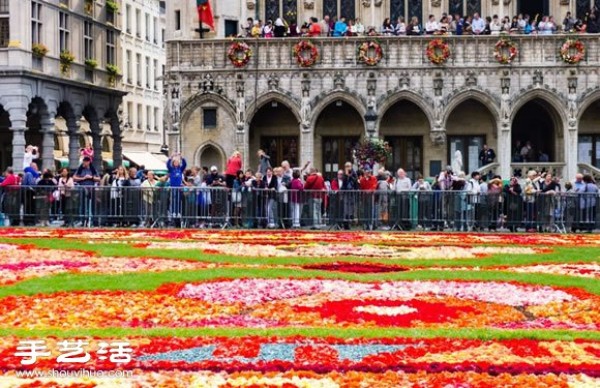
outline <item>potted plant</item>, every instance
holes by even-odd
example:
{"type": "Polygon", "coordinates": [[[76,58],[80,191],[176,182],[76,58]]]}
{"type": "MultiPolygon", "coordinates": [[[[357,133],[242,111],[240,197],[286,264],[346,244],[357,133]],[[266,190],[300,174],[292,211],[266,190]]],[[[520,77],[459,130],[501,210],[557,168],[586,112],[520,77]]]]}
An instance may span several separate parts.
{"type": "Polygon", "coordinates": [[[106,6],[109,12],[116,13],[118,12],[119,8],[119,6],[116,0],[106,0],[106,6]]]}
{"type": "Polygon", "coordinates": [[[73,54],[69,51],[67,50],[63,50],[60,54],[60,67],[61,71],[63,74],[67,73],[70,69],[71,64],[74,62],[75,58],[73,54]]]}
{"type": "Polygon", "coordinates": [[[114,85],[117,77],[120,75],[120,70],[118,66],[117,65],[108,63],[105,67],[108,74],[108,78],[109,84],[114,85]]]}
{"type": "Polygon", "coordinates": [[[37,57],[40,58],[46,56],[49,50],[46,46],[40,43],[37,43],[32,45],[32,54],[37,57]]]}
{"type": "Polygon", "coordinates": [[[85,60],[85,66],[91,69],[95,69],[98,65],[98,63],[96,59],[92,58],[89,58],[85,60]]]}

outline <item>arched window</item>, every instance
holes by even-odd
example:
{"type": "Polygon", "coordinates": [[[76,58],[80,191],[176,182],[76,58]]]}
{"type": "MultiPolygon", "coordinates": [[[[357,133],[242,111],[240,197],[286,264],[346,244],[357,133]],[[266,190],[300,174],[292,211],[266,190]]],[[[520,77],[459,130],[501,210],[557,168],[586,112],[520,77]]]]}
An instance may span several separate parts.
{"type": "Polygon", "coordinates": [[[274,22],[280,17],[289,22],[297,20],[297,0],[265,0],[265,18],[264,22],[270,20],[274,22]]]}
{"type": "Polygon", "coordinates": [[[391,0],[390,7],[390,18],[394,23],[400,16],[404,17],[407,24],[414,15],[422,22],[422,18],[423,0],[391,0]]]}
{"type": "Polygon", "coordinates": [[[324,0],[323,5],[323,16],[329,15],[331,18],[336,17],[338,18],[343,16],[347,19],[356,19],[356,9],[355,0],[324,0]]]}
{"type": "Polygon", "coordinates": [[[449,0],[449,6],[448,13],[453,15],[458,14],[462,16],[468,15],[472,16],[475,12],[481,14],[481,0],[449,0]]]}

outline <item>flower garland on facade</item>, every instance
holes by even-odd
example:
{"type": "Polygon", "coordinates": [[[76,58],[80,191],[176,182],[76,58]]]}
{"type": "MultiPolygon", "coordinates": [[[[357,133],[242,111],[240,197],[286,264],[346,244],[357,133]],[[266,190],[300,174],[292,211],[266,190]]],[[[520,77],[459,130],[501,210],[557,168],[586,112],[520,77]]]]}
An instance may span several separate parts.
{"type": "Polygon", "coordinates": [[[308,41],[301,41],[293,47],[293,54],[296,58],[298,65],[302,67],[310,67],[314,65],[317,61],[319,57],[319,53],[317,47],[312,43],[308,41]],[[307,56],[303,55],[306,53],[310,54],[307,56]]]}
{"type": "Polygon", "coordinates": [[[427,44],[426,54],[431,63],[438,65],[445,63],[451,55],[451,52],[449,46],[446,42],[441,39],[434,39],[427,44]]]}
{"type": "Polygon", "coordinates": [[[374,41],[368,41],[370,42],[365,42],[359,45],[358,50],[358,60],[363,63],[369,66],[375,66],[380,62],[383,57],[383,50],[381,46],[378,42],[374,41]],[[373,55],[369,55],[369,51],[372,49],[374,51],[373,55]]]}
{"type": "Polygon", "coordinates": [[[229,59],[236,68],[241,68],[246,66],[250,60],[253,53],[250,47],[244,42],[233,42],[230,46],[227,54],[229,59]]]}
{"type": "Polygon", "coordinates": [[[563,61],[569,64],[577,64],[585,58],[586,50],[585,44],[581,41],[577,39],[567,39],[562,45],[560,49],[560,56],[563,61]]]}
{"type": "Polygon", "coordinates": [[[512,41],[508,39],[500,39],[495,45],[494,56],[497,61],[502,64],[508,64],[512,63],[514,59],[518,56],[519,52],[516,44],[512,41]]]}

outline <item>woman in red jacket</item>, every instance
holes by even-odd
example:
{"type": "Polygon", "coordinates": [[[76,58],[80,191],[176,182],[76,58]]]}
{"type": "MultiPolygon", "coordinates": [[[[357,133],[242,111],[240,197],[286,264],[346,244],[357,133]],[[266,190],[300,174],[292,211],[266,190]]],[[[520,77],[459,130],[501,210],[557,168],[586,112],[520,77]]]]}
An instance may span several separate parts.
{"type": "Polygon", "coordinates": [[[241,153],[237,150],[233,152],[233,153],[227,162],[225,173],[226,177],[226,185],[230,190],[233,186],[238,171],[242,170],[242,164],[241,153]]]}

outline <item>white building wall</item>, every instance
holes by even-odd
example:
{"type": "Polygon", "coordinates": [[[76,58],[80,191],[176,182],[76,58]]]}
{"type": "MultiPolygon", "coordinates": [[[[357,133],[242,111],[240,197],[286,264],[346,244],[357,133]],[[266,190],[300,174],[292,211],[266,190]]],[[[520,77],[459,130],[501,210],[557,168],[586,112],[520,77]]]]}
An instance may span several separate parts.
{"type": "MultiPolygon", "coordinates": [[[[199,18],[195,1],[179,0],[169,0],[166,2],[167,14],[167,39],[198,39],[199,18]]],[[[254,12],[247,8],[246,0],[210,0],[210,4],[212,9],[214,18],[215,30],[205,34],[205,38],[222,38],[226,36],[226,23],[233,23],[237,28],[238,34],[241,30],[241,24],[245,21],[247,17],[254,17],[254,12]]]]}
{"type": "Polygon", "coordinates": [[[123,100],[122,109],[125,119],[123,146],[124,151],[145,151],[158,153],[163,142],[163,88],[161,79],[166,58],[163,39],[166,21],[158,0],[124,0],[120,10],[122,21],[121,59],[123,76],[122,80],[123,88],[128,94],[123,100]]]}

